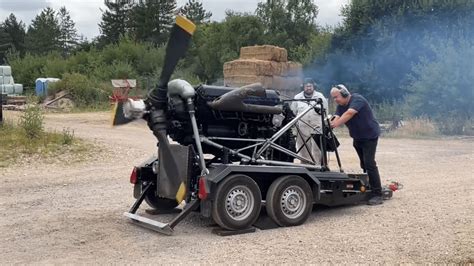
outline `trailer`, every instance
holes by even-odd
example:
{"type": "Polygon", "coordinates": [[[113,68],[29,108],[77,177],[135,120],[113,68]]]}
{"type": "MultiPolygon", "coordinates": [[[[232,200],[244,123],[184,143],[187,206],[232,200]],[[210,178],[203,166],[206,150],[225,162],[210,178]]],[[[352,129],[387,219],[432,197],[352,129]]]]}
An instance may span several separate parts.
{"type": "MultiPolygon", "coordinates": [[[[164,234],[172,234],[174,227],[187,215],[192,211],[199,211],[202,216],[211,218],[225,230],[241,231],[250,228],[258,219],[263,205],[270,219],[279,226],[295,226],[304,223],[311,213],[313,204],[333,206],[358,203],[367,200],[371,190],[367,174],[357,174],[345,173],[342,168],[337,149],[337,139],[329,125],[329,120],[320,100],[307,101],[308,108],[288,122],[270,137],[262,139],[206,136],[197,128],[198,120],[193,116],[194,109],[188,109],[191,124],[194,143],[171,144],[155,158],[150,159],[133,169],[130,180],[134,185],[134,196],[137,200],[130,210],[123,214],[139,224],[164,234]],[[301,157],[292,148],[281,144],[280,137],[288,144],[288,139],[294,139],[292,132],[294,127],[298,133],[298,122],[306,113],[317,110],[321,115],[323,125],[318,134],[313,135],[320,147],[322,160],[318,162],[301,157]],[[170,223],[162,223],[138,215],[137,210],[144,199],[156,212],[173,210],[179,203],[182,198],[186,204],[184,208],[170,223]],[[327,161],[329,150],[335,153],[339,167],[338,171],[331,171],[327,161]],[[173,163],[177,163],[181,166],[170,172],[173,163]],[[296,158],[301,163],[293,163],[296,158]],[[211,153],[206,155],[204,151],[211,153]]],[[[257,85],[238,88],[221,88],[210,86],[201,86],[195,89],[184,81],[173,81],[168,85],[171,90],[184,87],[199,93],[220,90],[224,91],[219,100],[230,97],[232,102],[236,100],[232,95],[246,95],[245,100],[250,91],[258,90],[257,85]]],[[[262,111],[257,106],[253,106],[253,114],[263,111],[262,115],[269,115],[266,105],[262,111]]],[[[218,107],[213,106],[215,117],[226,117],[218,107]]],[[[241,108],[229,108],[226,102],[226,112],[242,112],[241,108]]],[[[386,200],[392,196],[391,191],[384,190],[386,200]]],[[[285,104],[286,100],[279,103],[285,104]]]]}
{"type": "MultiPolygon", "coordinates": [[[[194,211],[205,217],[211,217],[222,228],[231,232],[245,232],[255,224],[263,208],[274,223],[281,227],[302,225],[310,216],[313,204],[332,206],[357,203],[366,201],[371,191],[367,174],[344,173],[337,149],[338,141],[331,129],[329,120],[321,99],[299,100],[307,103],[308,107],[295,117],[290,107],[291,100],[281,99],[277,91],[263,88],[259,83],[237,88],[203,85],[194,87],[184,80],[177,79],[169,81],[177,62],[187,47],[189,38],[194,30],[193,23],[179,16],[171,33],[161,77],[157,87],[148,94],[145,100],[129,99],[116,109],[114,124],[120,124],[137,119],[145,119],[158,141],[158,154],[133,168],[129,181],[134,185],[133,194],[136,200],[132,207],[123,214],[137,224],[170,236],[176,225],[194,211]],[[301,157],[295,147],[295,137],[300,133],[298,124],[307,112],[318,112],[321,116],[321,128],[315,128],[312,137],[321,149],[321,161],[301,157]],[[185,205],[171,221],[165,223],[137,214],[143,200],[158,213],[174,211],[178,205],[185,205]],[[335,153],[338,165],[338,171],[331,170],[328,163],[328,155],[331,151],[335,153]],[[177,143],[171,144],[169,139],[177,143]]],[[[392,196],[391,191],[384,190],[386,200],[392,196]]],[[[305,143],[301,148],[309,149],[305,143]]]]}

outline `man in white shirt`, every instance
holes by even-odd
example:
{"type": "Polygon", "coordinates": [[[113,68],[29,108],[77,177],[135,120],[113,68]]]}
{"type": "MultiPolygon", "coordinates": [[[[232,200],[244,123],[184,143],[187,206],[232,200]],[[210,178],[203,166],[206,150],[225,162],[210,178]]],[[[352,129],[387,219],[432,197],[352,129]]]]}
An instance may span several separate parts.
{"type": "MultiPolygon", "coordinates": [[[[299,155],[310,161],[314,161],[316,165],[321,165],[321,152],[315,141],[312,137],[312,134],[321,134],[322,132],[321,115],[319,114],[313,109],[306,113],[297,124],[297,128],[296,149],[299,155]]],[[[322,93],[316,91],[316,85],[312,78],[304,78],[303,91],[296,95],[293,99],[322,99],[323,106],[327,111],[328,105],[327,100],[322,93]]],[[[297,115],[305,110],[309,106],[310,102],[304,101],[294,101],[291,106],[292,111],[297,115]]]]}

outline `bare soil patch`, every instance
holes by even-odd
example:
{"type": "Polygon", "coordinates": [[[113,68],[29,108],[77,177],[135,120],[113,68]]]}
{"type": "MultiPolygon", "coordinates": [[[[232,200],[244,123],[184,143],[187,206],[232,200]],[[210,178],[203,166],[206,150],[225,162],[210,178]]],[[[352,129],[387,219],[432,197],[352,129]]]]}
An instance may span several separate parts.
{"type": "MultiPolygon", "coordinates": [[[[162,264],[187,263],[337,263],[459,263],[474,262],[473,190],[474,140],[458,138],[423,140],[381,138],[376,159],[383,179],[395,179],[404,185],[403,190],[395,193],[392,199],[379,206],[356,205],[333,208],[315,208],[308,221],[302,226],[260,231],[251,234],[223,237],[212,234],[213,222],[193,213],[176,227],[175,235],[168,237],[131,224],[122,214],[133,204],[132,187],[128,180],[132,167],[156,152],[156,141],[143,121],[112,129],[110,125],[108,113],[83,113],[79,114],[47,114],[45,127],[51,130],[74,129],[75,135],[100,145],[102,152],[82,162],[60,163],[32,160],[2,169],[0,175],[0,226],[2,263],[33,263],[38,264],[87,263],[158,263],[162,264]]],[[[345,171],[359,171],[357,158],[349,138],[341,138],[341,153],[345,171]]],[[[156,218],[163,221],[169,219],[171,215],[162,215],[156,218]]],[[[7,111],[5,117],[14,115],[7,111]]],[[[330,157],[335,166],[335,156],[330,157]]]]}

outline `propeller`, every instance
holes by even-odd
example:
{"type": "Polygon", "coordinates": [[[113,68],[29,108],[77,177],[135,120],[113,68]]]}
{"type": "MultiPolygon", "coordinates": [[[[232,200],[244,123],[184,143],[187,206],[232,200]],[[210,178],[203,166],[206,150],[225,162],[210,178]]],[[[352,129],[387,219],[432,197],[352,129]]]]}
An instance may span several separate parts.
{"type": "MultiPolygon", "coordinates": [[[[167,84],[179,61],[185,54],[189,46],[190,41],[196,27],[190,20],[182,16],[177,16],[175,23],[170,33],[170,36],[166,48],[165,58],[159,81],[155,89],[149,92],[145,101],[147,104],[147,108],[155,107],[155,109],[159,109],[166,110],[167,104],[167,84]]],[[[127,117],[124,113],[124,102],[119,101],[115,103],[113,110],[112,126],[116,126],[126,124],[136,119],[138,117],[127,117]]]]}
{"type": "MultiPolygon", "coordinates": [[[[180,176],[179,160],[174,148],[170,144],[168,140],[166,128],[166,115],[168,100],[168,83],[176,67],[178,62],[185,54],[189,46],[190,41],[196,27],[191,21],[182,16],[177,16],[176,21],[170,33],[170,36],[166,48],[165,58],[161,74],[157,86],[149,92],[144,102],[142,116],[146,113],[145,117],[148,121],[148,125],[158,140],[160,165],[160,175],[157,186],[159,196],[170,198],[175,198],[179,204],[184,198],[186,193],[185,176],[180,176]]],[[[124,107],[123,103],[117,103],[112,124],[115,125],[126,124],[138,116],[136,115],[127,118],[124,114],[124,107]]],[[[130,113],[137,114],[136,110],[129,113],[127,107],[134,106],[133,101],[129,101],[125,106],[125,114],[130,113]]]]}

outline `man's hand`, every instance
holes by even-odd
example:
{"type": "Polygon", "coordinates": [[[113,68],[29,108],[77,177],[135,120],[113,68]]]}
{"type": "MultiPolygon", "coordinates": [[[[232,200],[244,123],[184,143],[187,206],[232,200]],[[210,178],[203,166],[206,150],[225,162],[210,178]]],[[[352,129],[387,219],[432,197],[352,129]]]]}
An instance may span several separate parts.
{"type": "Polygon", "coordinates": [[[331,128],[335,128],[339,126],[341,125],[336,123],[337,121],[337,119],[338,121],[340,117],[336,115],[334,115],[330,117],[330,124],[331,128]]]}

